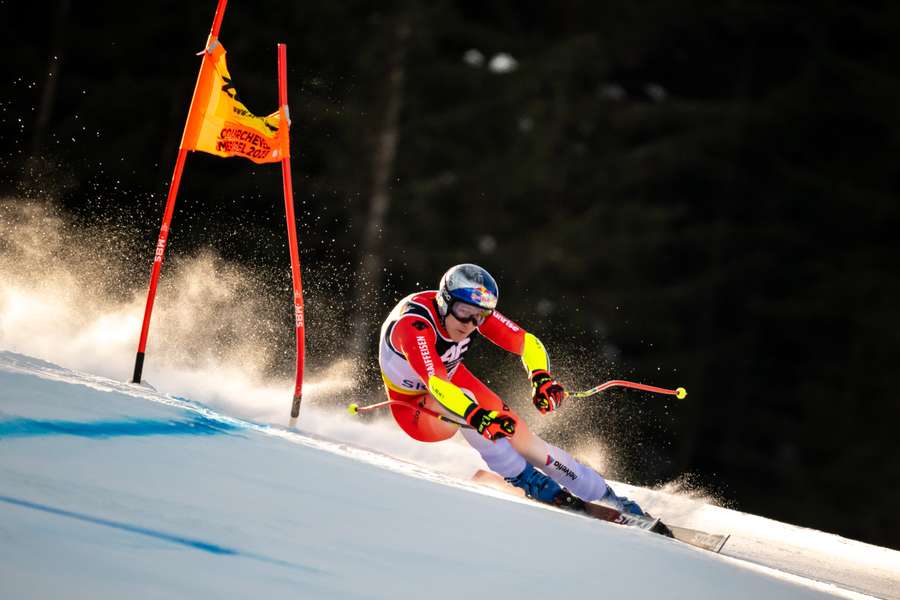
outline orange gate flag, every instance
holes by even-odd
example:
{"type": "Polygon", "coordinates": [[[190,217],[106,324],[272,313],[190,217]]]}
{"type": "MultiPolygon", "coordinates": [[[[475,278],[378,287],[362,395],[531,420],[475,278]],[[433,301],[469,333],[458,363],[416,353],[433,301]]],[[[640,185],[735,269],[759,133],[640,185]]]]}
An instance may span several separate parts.
{"type": "Polygon", "coordinates": [[[289,156],[289,120],[285,106],[265,117],[254,116],[239,99],[227,68],[224,47],[216,40],[212,40],[210,46],[205,50],[202,71],[197,83],[182,141],[181,147],[188,150],[197,150],[224,157],[241,156],[257,163],[279,162],[289,156]]]}

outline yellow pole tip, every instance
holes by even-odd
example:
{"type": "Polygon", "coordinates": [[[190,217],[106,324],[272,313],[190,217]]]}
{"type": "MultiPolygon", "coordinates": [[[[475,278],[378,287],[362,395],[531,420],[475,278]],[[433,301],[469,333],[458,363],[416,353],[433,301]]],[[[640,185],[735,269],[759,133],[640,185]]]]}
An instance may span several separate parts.
{"type": "Polygon", "coordinates": [[[678,399],[684,399],[687,395],[686,389],[682,387],[680,387],[675,390],[675,394],[678,399]]]}
{"type": "Polygon", "coordinates": [[[348,411],[350,414],[354,414],[354,415],[358,413],[359,406],[355,403],[351,403],[348,407],[348,411]]]}

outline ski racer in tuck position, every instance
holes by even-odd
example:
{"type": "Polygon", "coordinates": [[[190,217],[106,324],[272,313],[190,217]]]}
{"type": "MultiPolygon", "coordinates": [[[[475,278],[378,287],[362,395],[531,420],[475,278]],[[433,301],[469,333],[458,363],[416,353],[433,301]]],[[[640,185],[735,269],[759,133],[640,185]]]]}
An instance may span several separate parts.
{"type": "Polygon", "coordinates": [[[388,397],[410,405],[391,404],[391,409],[396,422],[410,437],[423,442],[434,442],[450,439],[459,429],[465,439],[480,455],[490,469],[538,501],[562,506],[571,493],[586,502],[599,501],[626,513],[643,515],[641,508],[633,501],[616,495],[600,474],[577,461],[566,451],[547,442],[529,430],[527,424],[496,394],[466,368],[462,358],[479,334],[503,349],[520,356],[531,381],[534,405],[542,415],[559,408],[566,396],[565,388],[550,375],[548,355],[540,340],[497,311],[498,289],[496,282],[486,270],[470,263],[451,267],[441,278],[438,290],[414,293],[401,300],[389,315],[381,328],[379,362],[388,397]],[[451,417],[460,417],[473,428],[461,428],[415,408],[420,407],[451,417]]]}

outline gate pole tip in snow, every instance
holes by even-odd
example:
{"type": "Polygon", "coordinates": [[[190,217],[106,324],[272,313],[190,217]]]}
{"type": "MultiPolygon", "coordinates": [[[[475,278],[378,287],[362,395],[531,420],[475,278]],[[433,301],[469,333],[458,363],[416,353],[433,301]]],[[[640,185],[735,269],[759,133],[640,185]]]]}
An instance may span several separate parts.
{"type": "Polygon", "coordinates": [[[145,356],[145,352],[139,351],[136,356],[135,366],[132,381],[132,383],[140,384],[141,380],[143,365],[145,356]]]}

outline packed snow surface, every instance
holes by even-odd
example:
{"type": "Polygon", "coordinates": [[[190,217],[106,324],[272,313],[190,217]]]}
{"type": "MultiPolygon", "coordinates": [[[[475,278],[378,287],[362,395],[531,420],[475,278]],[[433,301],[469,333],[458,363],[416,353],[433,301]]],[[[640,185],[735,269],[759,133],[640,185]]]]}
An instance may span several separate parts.
{"type": "Polygon", "coordinates": [[[346,415],[305,406],[297,431],[256,423],[148,388],[67,369],[20,354],[0,350],[0,598],[457,598],[475,594],[504,598],[817,598],[900,598],[900,556],[898,552],[709,505],[691,498],[621,485],[621,489],[673,524],[733,535],[719,556],[659,536],[548,508],[476,485],[467,479],[479,466],[477,457],[457,442],[429,446],[412,443],[390,424],[365,424],[346,415]]]}

